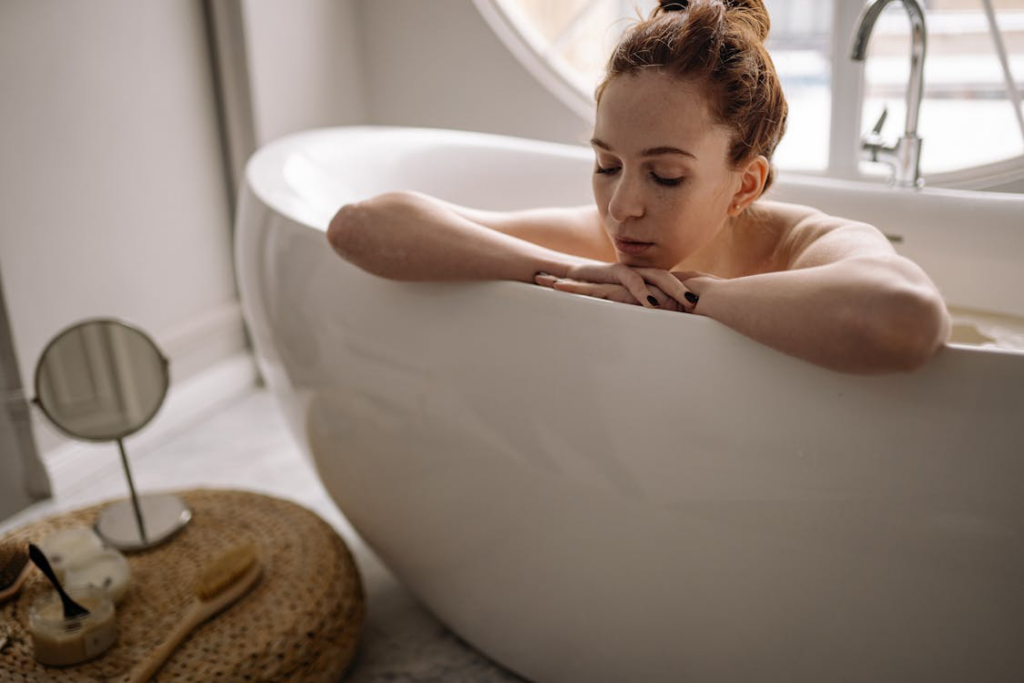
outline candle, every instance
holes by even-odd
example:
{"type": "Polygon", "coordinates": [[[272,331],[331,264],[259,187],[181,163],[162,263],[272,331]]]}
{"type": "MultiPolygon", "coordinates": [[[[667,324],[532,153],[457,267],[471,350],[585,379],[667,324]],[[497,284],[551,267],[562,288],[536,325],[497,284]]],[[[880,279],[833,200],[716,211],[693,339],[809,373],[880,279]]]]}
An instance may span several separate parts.
{"type": "Polygon", "coordinates": [[[83,526],[65,529],[52,533],[37,544],[59,577],[63,577],[67,570],[88,560],[103,550],[103,542],[92,529],[83,526]]]}
{"type": "Polygon", "coordinates": [[[119,603],[127,591],[130,581],[130,569],[127,561],[121,553],[112,549],[105,549],[67,570],[64,579],[65,584],[69,586],[92,586],[105,592],[115,603],[119,603]]]}

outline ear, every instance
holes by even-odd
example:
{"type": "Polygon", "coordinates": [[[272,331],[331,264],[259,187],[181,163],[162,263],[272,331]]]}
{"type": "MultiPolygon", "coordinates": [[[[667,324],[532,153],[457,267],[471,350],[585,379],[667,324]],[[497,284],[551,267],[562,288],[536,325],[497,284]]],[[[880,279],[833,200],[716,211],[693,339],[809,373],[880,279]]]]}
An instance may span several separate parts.
{"type": "Polygon", "coordinates": [[[759,197],[766,182],[770,168],[770,163],[764,155],[758,155],[739,171],[741,180],[739,189],[734,193],[727,212],[729,216],[734,217],[738,215],[750,204],[759,197]]]}

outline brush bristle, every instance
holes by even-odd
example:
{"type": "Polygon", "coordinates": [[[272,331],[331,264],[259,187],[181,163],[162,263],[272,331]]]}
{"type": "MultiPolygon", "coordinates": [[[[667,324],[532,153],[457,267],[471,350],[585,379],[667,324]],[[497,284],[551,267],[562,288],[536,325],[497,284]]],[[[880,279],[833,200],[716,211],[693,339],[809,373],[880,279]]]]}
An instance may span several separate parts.
{"type": "Polygon", "coordinates": [[[248,542],[236,546],[228,550],[207,566],[203,570],[197,579],[194,588],[195,595],[202,601],[208,601],[215,597],[235,582],[259,560],[255,544],[248,542]]]}
{"type": "Polygon", "coordinates": [[[0,543],[0,600],[6,599],[17,592],[26,577],[29,563],[29,557],[26,544],[10,542],[0,543]]]}

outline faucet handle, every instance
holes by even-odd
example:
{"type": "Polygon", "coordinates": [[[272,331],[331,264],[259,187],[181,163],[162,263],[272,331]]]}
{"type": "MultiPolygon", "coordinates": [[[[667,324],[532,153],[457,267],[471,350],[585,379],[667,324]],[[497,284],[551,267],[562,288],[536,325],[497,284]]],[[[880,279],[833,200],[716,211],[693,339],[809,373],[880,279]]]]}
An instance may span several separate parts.
{"type": "Polygon", "coordinates": [[[865,158],[871,161],[878,161],[878,153],[881,151],[890,151],[895,148],[888,147],[885,143],[881,135],[881,131],[888,114],[888,108],[885,106],[879,118],[871,131],[863,136],[861,143],[861,148],[866,154],[865,158]]]}
{"type": "Polygon", "coordinates": [[[880,135],[882,129],[888,113],[888,109],[887,105],[884,105],[883,110],[879,118],[875,124],[872,130],[872,135],[880,135]]]}

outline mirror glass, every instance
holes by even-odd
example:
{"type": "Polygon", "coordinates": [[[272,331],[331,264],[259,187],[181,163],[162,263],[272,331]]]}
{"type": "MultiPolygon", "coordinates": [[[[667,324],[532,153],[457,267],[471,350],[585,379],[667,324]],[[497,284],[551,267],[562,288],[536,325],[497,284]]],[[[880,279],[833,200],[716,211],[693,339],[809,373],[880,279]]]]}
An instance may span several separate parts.
{"type": "Polygon", "coordinates": [[[43,352],[36,370],[35,384],[37,402],[54,425],[72,437],[94,441],[117,440],[135,432],[148,423],[159,410],[169,385],[169,362],[145,333],[120,321],[102,319],[83,322],[60,333],[43,352]]]}

